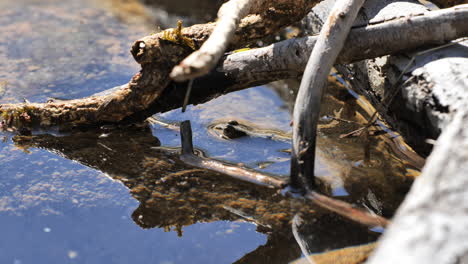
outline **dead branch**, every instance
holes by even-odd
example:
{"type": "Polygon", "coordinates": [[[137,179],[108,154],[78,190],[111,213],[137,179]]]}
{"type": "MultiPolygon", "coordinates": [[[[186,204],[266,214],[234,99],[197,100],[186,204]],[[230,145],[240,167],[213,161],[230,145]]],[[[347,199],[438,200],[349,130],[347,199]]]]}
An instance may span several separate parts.
{"type": "Polygon", "coordinates": [[[215,66],[225,51],[228,45],[232,39],[241,19],[246,16],[255,2],[264,2],[259,0],[231,0],[222,5],[218,12],[218,20],[216,26],[207,41],[196,51],[191,54],[181,62],[181,63],[174,67],[170,75],[171,78],[177,81],[184,81],[205,75],[215,66]]]}
{"type": "MultiPolygon", "coordinates": [[[[132,81],[109,94],[74,100],[57,102],[9,105],[1,105],[0,112],[6,125],[18,127],[33,124],[44,126],[59,125],[93,125],[106,122],[118,122],[135,113],[145,110],[164,90],[170,82],[169,75],[171,69],[196,48],[201,46],[211,33],[217,23],[208,23],[185,28],[170,29],[143,38],[135,42],[131,50],[133,57],[142,67],[141,71],[133,76],[132,81]],[[19,117],[25,112],[29,117],[27,122],[19,117]]],[[[242,19],[229,48],[234,49],[243,47],[248,44],[272,34],[283,27],[300,20],[319,0],[302,0],[298,1],[287,1],[273,2],[269,5],[257,5],[251,10],[252,14],[242,19]]]]}
{"type": "Polygon", "coordinates": [[[288,184],[285,180],[278,179],[271,175],[266,175],[250,169],[244,168],[234,165],[229,165],[225,163],[211,159],[204,159],[197,156],[193,153],[192,133],[190,121],[183,121],[180,126],[180,131],[182,146],[182,150],[180,158],[183,161],[192,166],[203,168],[226,174],[237,179],[273,188],[281,188],[288,184]]]}
{"type": "MultiPolygon", "coordinates": [[[[5,125],[14,126],[37,124],[42,126],[59,125],[89,125],[107,122],[119,122],[125,119],[130,121],[141,120],[157,113],[181,107],[186,88],[185,84],[171,84],[168,78],[169,71],[184,55],[188,55],[192,49],[186,46],[162,39],[164,32],[141,39],[135,43],[132,50],[135,58],[142,64],[142,70],[127,84],[90,97],[75,100],[25,104],[3,104],[0,108],[0,112],[5,125]],[[24,122],[20,115],[27,112],[30,122],[24,122]]],[[[300,76],[305,66],[307,57],[310,53],[316,41],[316,37],[311,37],[284,41],[267,47],[234,53],[225,57],[209,75],[196,79],[193,84],[193,92],[189,104],[203,103],[222,94],[270,82],[276,80],[300,76]]],[[[337,59],[337,63],[347,63],[386,54],[394,53],[424,45],[437,44],[468,35],[466,24],[468,20],[468,9],[465,5],[448,9],[428,12],[423,15],[406,17],[353,29],[346,41],[346,47],[337,59]]],[[[182,36],[192,39],[197,46],[204,41],[214,24],[205,24],[182,29],[182,36]]],[[[236,34],[233,43],[241,46],[247,41],[257,38],[261,35],[252,33],[253,24],[243,22],[236,34]],[[240,38],[244,34],[248,37],[242,42],[240,38]]]]}
{"type": "Polygon", "coordinates": [[[337,57],[345,43],[345,41],[359,10],[364,2],[364,0],[342,0],[336,2],[328,18],[323,27],[314,47],[307,64],[298,93],[294,107],[293,120],[293,135],[291,165],[291,183],[294,188],[305,188],[312,191],[315,187],[314,167],[317,123],[319,118],[320,104],[327,81],[327,77],[337,57]]]}

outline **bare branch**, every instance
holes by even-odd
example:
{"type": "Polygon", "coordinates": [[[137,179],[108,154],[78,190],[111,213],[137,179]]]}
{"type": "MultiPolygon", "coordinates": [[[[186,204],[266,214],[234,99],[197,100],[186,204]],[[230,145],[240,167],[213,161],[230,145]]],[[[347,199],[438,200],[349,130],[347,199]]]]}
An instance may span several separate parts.
{"type": "Polygon", "coordinates": [[[321,31],[308,62],[301,83],[294,107],[293,122],[293,136],[291,166],[291,183],[293,187],[302,189],[311,190],[315,187],[314,166],[317,123],[319,118],[320,104],[327,81],[327,78],[334,63],[344,44],[349,32],[358,12],[365,0],[340,0],[335,3],[334,7],[321,31]]]}
{"type": "MultiPolygon", "coordinates": [[[[129,83],[90,97],[75,100],[25,104],[2,104],[0,110],[4,122],[14,125],[23,123],[18,117],[26,111],[31,118],[31,122],[44,126],[57,125],[91,125],[106,122],[120,122],[124,120],[142,120],[156,113],[168,111],[182,106],[187,84],[173,85],[167,79],[172,66],[191,52],[191,49],[172,42],[161,40],[162,34],[156,34],[137,41],[132,49],[135,59],[141,63],[143,68],[129,83]]],[[[234,53],[227,56],[208,75],[195,80],[189,104],[196,104],[205,102],[223,94],[270,82],[279,79],[294,78],[301,75],[306,63],[306,59],[316,42],[316,36],[283,41],[267,47],[234,53]]],[[[439,44],[468,35],[468,6],[458,6],[453,8],[428,12],[421,15],[395,19],[390,21],[352,29],[346,41],[345,47],[337,59],[337,63],[347,63],[383,55],[395,53],[425,45],[439,44]]],[[[204,42],[214,24],[205,24],[182,29],[182,35],[194,40],[196,44],[204,42]]],[[[233,43],[243,45],[240,37],[243,33],[249,37],[246,41],[259,37],[258,33],[251,33],[253,24],[243,23],[235,36],[233,43]]],[[[261,23],[272,23],[265,20],[261,23]]]]}
{"type": "Polygon", "coordinates": [[[178,65],[174,67],[170,75],[171,78],[177,81],[184,81],[205,75],[213,68],[224,53],[228,45],[232,39],[241,19],[247,15],[254,2],[262,2],[259,0],[231,0],[222,5],[218,12],[218,21],[212,33],[206,42],[202,45],[200,49],[191,54],[178,65]]]}
{"type": "Polygon", "coordinates": [[[181,160],[192,166],[203,168],[223,173],[238,179],[260,185],[275,188],[282,188],[287,184],[285,180],[278,179],[273,176],[260,173],[250,169],[244,168],[234,165],[229,165],[225,163],[211,159],[204,159],[197,156],[193,153],[192,134],[190,121],[185,121],[181,123],[180,130],[182,145],[182,151],[181,160]]]}

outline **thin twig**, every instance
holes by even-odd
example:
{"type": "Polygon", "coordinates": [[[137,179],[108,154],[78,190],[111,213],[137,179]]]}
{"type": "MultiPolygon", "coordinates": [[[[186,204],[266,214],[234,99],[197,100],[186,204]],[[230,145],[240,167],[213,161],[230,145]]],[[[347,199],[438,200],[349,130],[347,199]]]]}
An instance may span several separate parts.
{"type": "Polygon", "coordinates": [[[375,214],[372,214],[366,211],[356,208],[348,203],[335,199],[326,196],[318,193],[314,191],[310,191],[304,196],[323,208],[325,208],[338,214],[346,218],[365,225],[373,227],[385,227],[389,224],[388,220],[382,217],[375,214]]]}
{"type": "Polygon", "coordinates": [[[192,89],[194,79],[190,79],[188,83],[188,85],[185,97],[184,96],[184,101],[182,107],[182,112],[185,112],[186,110],[187,105],[189,100],[192,89]]]}

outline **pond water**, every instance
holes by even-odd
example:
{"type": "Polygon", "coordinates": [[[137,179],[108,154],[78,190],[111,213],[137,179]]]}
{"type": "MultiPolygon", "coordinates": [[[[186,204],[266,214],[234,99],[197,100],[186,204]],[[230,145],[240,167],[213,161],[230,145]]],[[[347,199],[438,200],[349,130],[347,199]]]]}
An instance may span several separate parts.
{"type": "MultiPolygon", "coordinates": [[[[300,233],[313,253],[376,241],[380,233],[320,210],[285,198],[272,190],[238,182],[222,175],[188,167],[179,160],[173,149],[181,145],[178,131],[156,124],[144,124],[111,130],[102,129],[65,134],[54,131],[42,131],[32,138],[19,137],[9,132],[0,132],[0,218],[2,238],[0,242],[0,263],[22,264],[29,263],[288,263],[300,257],[302,253],[291,231],[291,217],[299,213],[306,222],[300,227],[300,233]]],[[[38,102],[53,98],[78,98],[126,83],[139,68],[128,53],[132,42],[156,28],[176,21],[177,15],[167,13],[163,7],[148,9],[135,1],[108,0],[104,1],[80,0],[68,1],[0,0],[0,103],[28,101],[38,102]]],[[[328,193],[387,217],[392,215],[418,172],[416,163],[402,158],[394,148],[407,148],[403,142],[393,142],[399,135],[388,133],[372,140],[371,158],[368,163],[363,162],[363,142],[361,138],[340,139],[339,135],[360,127],[355,124],[344,123],[326,117],[333,116],[363,122],[370,111],[362,100],[352,96],[347,89],[335,83],[326,99],[318,144],[317,174],[329,187],[328,193]]],[[[191,119],[195,146],[210,157],[235,163],[284,177],[289,174],[289,142],[256,137],[245,137],[229,140],[223,139],[210,132],[208,128],[212,124],[234,120],[257,128],[290,133],[290,114],[284,100],[272,89],[261,86],[226,95],[202,105],[188,107],[187,112],[181,113],[180,109],[155,116],[158,120],[170,123],[191,119]]]]}

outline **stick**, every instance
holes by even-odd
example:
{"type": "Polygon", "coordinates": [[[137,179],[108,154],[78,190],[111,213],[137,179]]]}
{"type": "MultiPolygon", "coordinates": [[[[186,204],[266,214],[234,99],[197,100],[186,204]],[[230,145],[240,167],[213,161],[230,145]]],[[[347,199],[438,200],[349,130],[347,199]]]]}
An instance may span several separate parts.
{"type": "MultiPolygon", "coordinates": [[[[193,151],[192,133],[191,128],[190,121],[182,121],[180,128],[182,148],[180,159],[189,165],[197,167],[211,170],[225,174],[240,180],[252,183],[259,185],[277,189],[282,189],[288,184],[287,181],[275,178],[271,175],[264,174],[253,170],[210,159],[207,159],[196,156],[193,151]]],[[[310,200],[320,207],[336,213],[346,218],[368,226],[374,227],[378,226],[385,227],[389,221],[384,218],[356,208],[346,202],[327,197],[311,190],[304,197],[310,200]]],[[[284,193],[296,197],[289,189],[284,193]]]]}
{"type": "Polygon", "coordinates": [[[293,137],[291,167],[291,183],[293,187],[308,190],[313,190],[315,186],[314,170],[316,137],[317,123],[319,118],[320,104],[324,89],[327,82],[327,77],[339,53],[344,45],[347,36],[360,8],[365,0],[340,0],[335,3],[335,5],[323,27],[308,61],[301,83],[294,108],[293,120],[293,137]]]}

